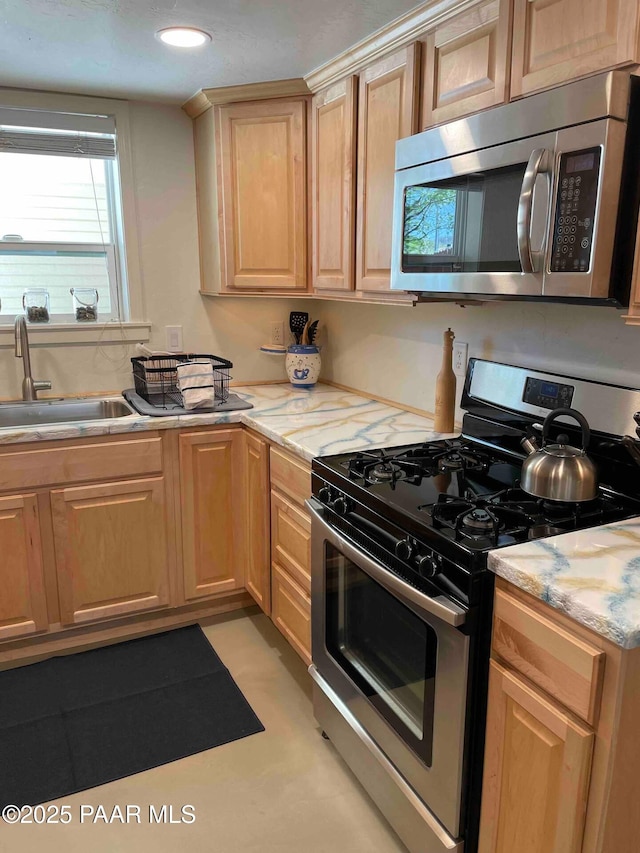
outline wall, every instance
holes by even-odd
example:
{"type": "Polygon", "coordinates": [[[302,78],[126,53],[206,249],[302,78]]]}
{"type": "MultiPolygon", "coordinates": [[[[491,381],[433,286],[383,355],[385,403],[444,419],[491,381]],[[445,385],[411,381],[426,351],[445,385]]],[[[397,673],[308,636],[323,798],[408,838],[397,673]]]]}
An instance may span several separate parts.
{"type": "MultiPolygon", "coordinates": [[[[140,255],[140,268],[145,316],[152,324],[150,347],[160,349],[166,347],[164,325],[182,324],[185,347],[193,351],[210,352],[224,356],[234,363],[234,379],[249,380],[284,379],[283,360],[258,353],[258,346],[269,338],[269,320],[287,316],[300,301],[284,299],[248,300],[240,297],[214,299],[200,296],[192,128],[191,120],[178,107],[131,102],[131,127],[140,255]]],[[[132,385],[129,357],[136,355],[135,346],[111,344],[32,347],[33,376],[53,381],[52,394],[59,395],[104,391],[119,391],[132,385]]],[[[4,349],[0,361],[0,397],[19,398],[23,362],[14,358],[12,350],[4,349]]]]}
{"type": "MultiPolygon", "coordinates": [[[[533,303],[490,303],[480,307],[462,307],[437,304],[421,304],[414,308],[347,304],[324,302],[320,312],[325,331],[322,374],[324,378],[408,405],[431,411],[434,407],[435,379],[440,368],[443,332],[450,325],[459,340],[469,343],[469,355],[560,372],[640,388],[640,328],[624,326],[620,311],[611,308],[533,303]]],[[[458,400],[463,387],[458,380],[458,400]]]]}

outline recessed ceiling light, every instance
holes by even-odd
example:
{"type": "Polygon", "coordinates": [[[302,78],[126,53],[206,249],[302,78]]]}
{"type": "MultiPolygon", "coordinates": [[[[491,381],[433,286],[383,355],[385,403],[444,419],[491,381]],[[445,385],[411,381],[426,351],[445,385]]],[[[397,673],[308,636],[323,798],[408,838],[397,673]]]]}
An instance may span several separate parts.
{"type": "Polygon", "coordinates": [[[170,27],[159,31],[155,34],[161,41],[172,46],[183,47],[187,48],[200,46],[212,40],[211,35],[204,31],[196,28],[186,27],[170,27]]]}

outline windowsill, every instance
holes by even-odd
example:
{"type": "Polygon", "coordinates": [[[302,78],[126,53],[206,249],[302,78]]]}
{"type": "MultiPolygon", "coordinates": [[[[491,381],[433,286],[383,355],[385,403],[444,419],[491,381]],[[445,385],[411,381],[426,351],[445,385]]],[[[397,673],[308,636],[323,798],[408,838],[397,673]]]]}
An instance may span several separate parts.
{"type": "MultiPolygon", "coordinates": [[[[27,324],[30,345],[38,347],[60,346],[78,344],[116,344],[145,342],[150,339],[151,322],[126,322],[120,323],[112,322],[102,323],[98,322],[94,323],[27,324]]],[[[1,324],[0,329],[0,347],[14,347],[14,325],[1,324]]]]}

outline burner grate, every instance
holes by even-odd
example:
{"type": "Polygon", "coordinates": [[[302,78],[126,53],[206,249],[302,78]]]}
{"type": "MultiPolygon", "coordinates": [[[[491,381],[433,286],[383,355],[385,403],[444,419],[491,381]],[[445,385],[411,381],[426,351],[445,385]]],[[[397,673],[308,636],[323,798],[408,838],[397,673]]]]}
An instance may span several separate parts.
{"type": "Polygon", "coordinates": [[[423,478],[456,472],[482,472],[487,470],[495,459],[488,452],[474,448],[461,439],[444,439],[393,452],[384,450],[365,451],[357,453],[346,461],[345,465],[351,478],[363,480],[365,485],[374,485],[380,483],[390,483],[392,487],[398,481],[405,480],[418,485],[423,478]]]}

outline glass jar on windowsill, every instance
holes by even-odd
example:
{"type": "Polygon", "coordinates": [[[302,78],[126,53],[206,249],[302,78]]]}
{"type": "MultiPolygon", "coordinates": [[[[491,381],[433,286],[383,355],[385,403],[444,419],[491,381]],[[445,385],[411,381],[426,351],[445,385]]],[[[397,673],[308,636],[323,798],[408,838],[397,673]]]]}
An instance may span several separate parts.
{"type": "Polygon", "coordinates": [[[71,288],[71,292],[73,299],[73,304],[75,319],[78,322],[93,322],[98,320],[98,291],[94,288],[71,288]]]}
{"type": "Polygon", "coordinates": [[[50,319],[50,301],[49,292],[43,288],[32,288],[24,291],[22,300],[23,308],[27,321],[34,324],[39,323],[48,323],[50,319]]]}

